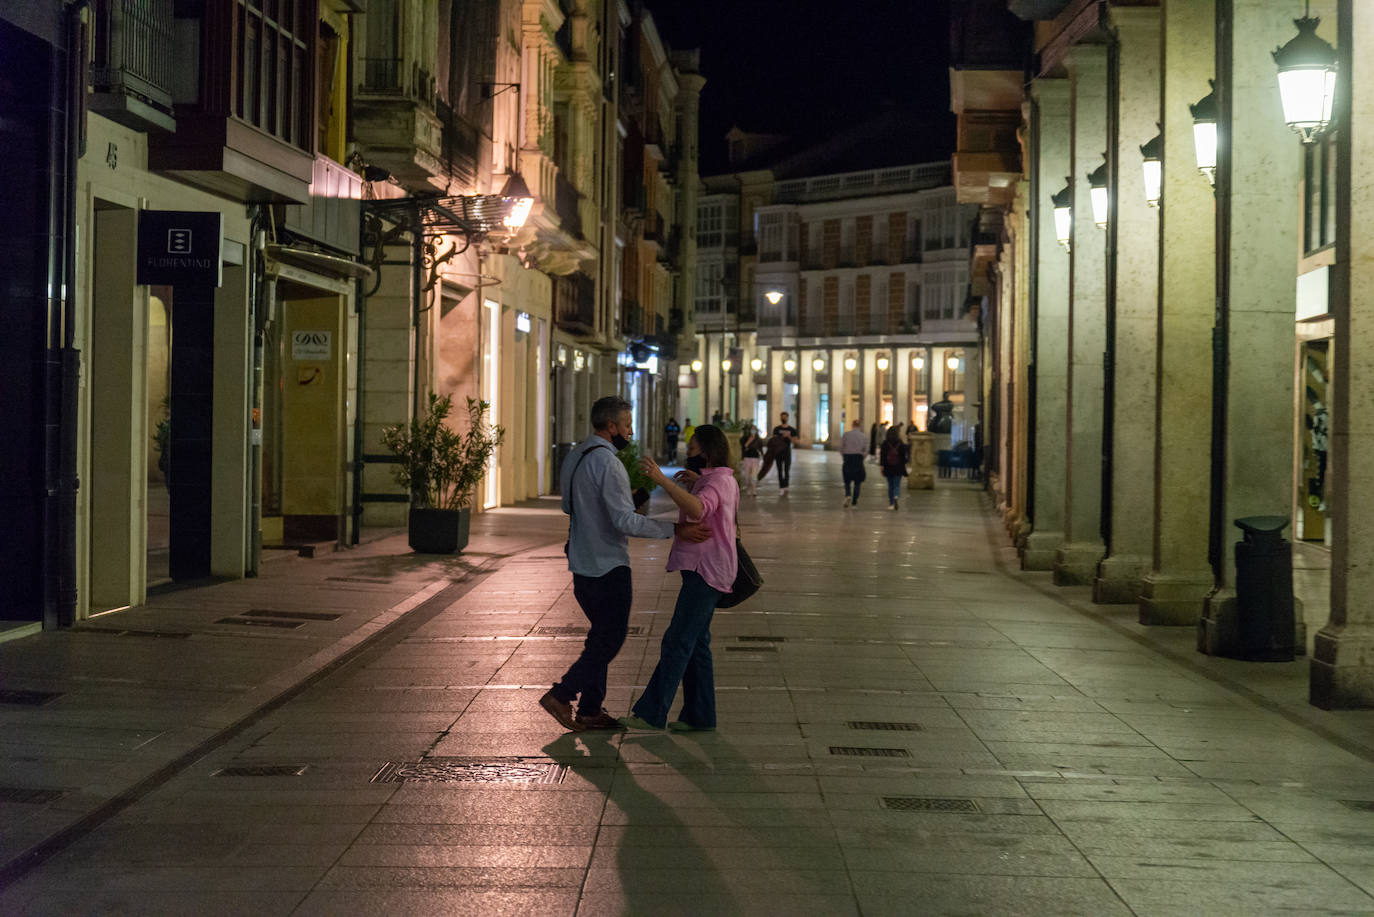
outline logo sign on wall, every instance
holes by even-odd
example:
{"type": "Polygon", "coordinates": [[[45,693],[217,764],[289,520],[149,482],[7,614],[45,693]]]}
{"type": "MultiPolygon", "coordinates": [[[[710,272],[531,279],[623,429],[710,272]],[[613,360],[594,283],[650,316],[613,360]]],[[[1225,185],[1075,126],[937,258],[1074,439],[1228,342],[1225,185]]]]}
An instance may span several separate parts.
{"type": "Polygon", "coordinates": [[[144,210],[139,212],[137,274],[138,284],[153,285],[220,287],[222,280],[221,265],[222,213],[144,210]]]}
{"type": "Polygon", "coordinates": [[[320,330],[297,330],[291,333],[291,357],[293,361],[327,361],[331,359],[332,332],[320,330]]]}

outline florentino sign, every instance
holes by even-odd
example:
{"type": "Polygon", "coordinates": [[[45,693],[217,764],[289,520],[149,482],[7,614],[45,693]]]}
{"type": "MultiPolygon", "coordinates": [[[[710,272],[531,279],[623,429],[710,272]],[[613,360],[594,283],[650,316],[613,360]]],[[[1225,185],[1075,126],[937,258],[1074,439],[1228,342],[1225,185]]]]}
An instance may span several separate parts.
{"type": "Polygon", "coordinates": [[[139,212],[137,274],[137,283],[148,285],[219,287],[222,281],[221,264],[222,214],[216,212],[157,211],[145,210],[139,212]]]}

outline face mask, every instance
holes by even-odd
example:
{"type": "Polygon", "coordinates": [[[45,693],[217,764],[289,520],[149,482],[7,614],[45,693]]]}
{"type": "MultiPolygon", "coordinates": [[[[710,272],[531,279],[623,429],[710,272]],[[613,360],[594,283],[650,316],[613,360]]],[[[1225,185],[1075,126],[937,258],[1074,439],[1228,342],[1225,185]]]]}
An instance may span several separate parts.
{"type": "Polygon", "coordinates": [[[693,456],[687,456],[685,466],[687,470],[699,473],[705,468],[705,460],[703,455],[697,455],[693,456]]]}
{"type": "Polygon", "coordinates": [[[610,439],[612,444],[617,451],[620,451],[624,449],[628,446],[630,441],[620,434],[617,434],[610,439]]]}

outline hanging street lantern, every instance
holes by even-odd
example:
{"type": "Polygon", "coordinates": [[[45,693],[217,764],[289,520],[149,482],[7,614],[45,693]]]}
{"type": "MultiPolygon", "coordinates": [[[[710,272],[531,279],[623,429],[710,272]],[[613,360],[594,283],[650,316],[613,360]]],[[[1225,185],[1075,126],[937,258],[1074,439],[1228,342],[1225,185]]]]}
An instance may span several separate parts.
{"type": "Polygon", "coordinates": [[[1067,179],[1068,183],[1062,190],[1051,196],[1057,241],[1067,250],[1071,248],[1072,215],[1072,186],[1071,179],[1067,179]]]}
{"type": "Polygon", "coordinates": [[[1095,226],[1105,229],[1109,214],[1109,203],[1107,183],[1107,164],[1104,153],[1104,162],[1086,176],[1090,186],[1090,196],[1095,226]]]}
{"type": "Polygon", "coordinates": [[[849,356],[844,359],[843,365],[846,370],[852,372],[857,368],[857,361],[855,357],[849,356]]]}
{"type": "Polygon", "coordinates": [[[955,355],[950,355],[946,361],[946,365],[949,370],[957,372],[960,368],[961,361],[959,356],[955,355]]]}
{"type": "Polygon", "coordinates": [[[1196,104],[1189,106],[1194,121],[1194,131],[1195,151],[1198,169],[1206,176],[1210,184],[1215,187],[1215,175],[1217,163],[1218,136],[1217,129],[1218,112],[1215,94],[1215,81],[1208,80],[1212,90],[1196,104]]]}
{"type": "Polygon", "coordinates": [[[776,306],[782,299],[784,294],[778,290],[770,290],[765,293],[765,298],[769,304],[776,306]]]}
{"type": "Polygon", "coordinates": [[[888,368],[890,364],[889,358],[886,356],[879,356],[876,360],[876,367],[881,372],[885,372],[888,368]]]}
{"type": "Polygon", "coordinates": [[[925,360],[923,356],[917,355],[912,358],[912,368],[918,371],[923,369],[925,364],[925,360]]]}
{"type": "Polygon", "coordinates": [[[1143,158],[1142,162],[1146,202],[1149,207],[1158,208],[1160,204],[1162,189],[1162,135],[1158,134],[1148,142],[1139,147],[1143,158]]]}
{"type": "Polygon", "coordinates": [[[826,364],[824,359],[820,357],[816,357],[813,361],[812,365],[816,373],[824,372],[826,364]]]}
{"type": "Polygon", "coordinates": [[[784,373],[791,374],[796,371],[797,365],[796,360],[789,357],[783,361],[784,373]]]}
{"type": "Polygon", "coordinates": [[[1336,81],[1337,53],[1335,48],[1315,33],[1321,19],[1310,16],[1310,2],[1305,16],[1294,21],[1299,34],[1272,53],[1278,72],[1278,80],[1285,121],[1307,143],[1326,130],[1331,121],[1336,81]]]}
{"type": "Polygon", "coordinates": [[[763,359],[756,357],[751,360],[751,368],[755,373],[760,372],[763,368],[763,359]]]}
{"type": "Polygon", "coordinates": [[[703,362],[699,359],[695,359],[691,361],[690,367],[693,372],[701,372],[703,367],[703,362]]]}

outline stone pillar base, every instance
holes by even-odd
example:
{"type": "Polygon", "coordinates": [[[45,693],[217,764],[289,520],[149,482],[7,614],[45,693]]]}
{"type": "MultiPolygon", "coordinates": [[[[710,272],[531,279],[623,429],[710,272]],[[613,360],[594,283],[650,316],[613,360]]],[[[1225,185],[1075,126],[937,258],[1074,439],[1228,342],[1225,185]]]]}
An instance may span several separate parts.
{"type": "Polygon", "coordinates": [[[1004,515],[1004,520],[1009,536],[1013,542],[1019,545],[1024,541],[1024,536],[1030,529],[1029,520],[1014,508],[1009,508],[1004,515]]]}
{"type": "Polygon", "coordinates": [[[1023,570],[1046,571],[1053,570],[1058,550],[1063,543],[1063,532],[1046,532],[1032,531],[1025,537],[1021,552],[1021,565],[1023,570]]]}
{"type": "Polygon", "coordinates": [[[910,460],[911,466],[907,481],[907,490],[933,490],[935,486],[935,434],[919,432],[908,432],[907,438],[910,451],[910,460]]]}
{"type": "MultiPolygon", "coordinates": [[[[1205,600],[1202,617],[1197,621],[1198,631],[1197,647],[1199,652],[1209,655],[1240,658],[1240,646],[1237,603],[1235,591],[1231,589],[1217,589],[1205,600]]],[[[1303,616],[1303,606],[1301,600],[1294,596],[1295,627],[1294,646],[1296,656],[1304,656],[1306,651],[1306,626],[1303,616]]]]}
{"type": "Polygon", "coordinates": [[[1105,546],[1101,541],[1062,544],[1058,550],[1053,568],[1055,584],[1060,586],[1083,585],[1092,585],[1096,578],[1098,566],[1105,553],[1105,546]]]}
{"type": "Polygon", "coordinates": [[[1155,571],[1146,574],[1142,579],[1139,600],[1139,624],[1159,626],[1196,626],[1202,617],[1207,597],[1214,587],[1214,577],[1209,569],[1179,574],[1166,574],[1155,571]]]}
{"type": "Polygon", "coordinates": [[[1328,625],[1316,633],[1310,668],[1310,703],[1323,709],[1374,709],[1374,628],[1367,625],[1328,625]]]}
{"type": "Polygon", "coordinates": [[[1096,578],[1093,584],[1093,602],[1099,604],[1136,604],[1141,595],[1141,582],[1150,569],[1150,559],[1140,556],[1116,555],[1105,558],[1099,565],[1096,578]]]}

